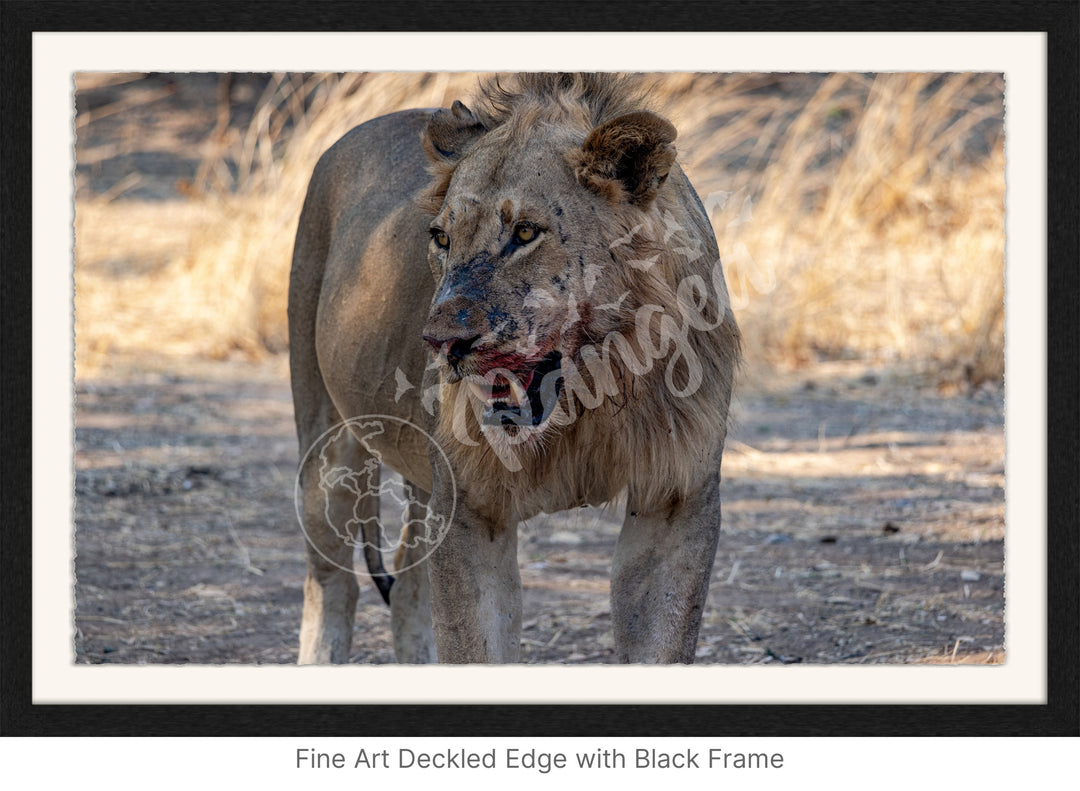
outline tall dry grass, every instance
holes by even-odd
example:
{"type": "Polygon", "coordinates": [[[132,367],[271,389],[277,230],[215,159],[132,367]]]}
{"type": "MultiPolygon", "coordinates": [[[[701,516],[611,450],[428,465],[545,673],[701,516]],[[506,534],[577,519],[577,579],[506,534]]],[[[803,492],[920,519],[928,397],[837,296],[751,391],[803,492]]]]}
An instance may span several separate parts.
{"type": "MultiPolygon", "coordinates": [[[[350,128],[371,118],[409,106],[443,106],[448,92],[463,93],[475,87],[476,75],[353,74],[349,75],[274,75],[259,98],[251,124],[239,134],[228,134],[228,107],[223,106],[194,180],[179,183],[185,200],[157,204],[115,200],[111,194],[76,201],[76,346],[83,371],[105,364],[110,354],[149,349],[164,354],[194,354],[220,358],[238,351],[254,356],[287,348],[287,282],[293,239],[307,183],[318,157],[350,128]],[[104,261],[111,262],[110,273],[100,273],[104,261]]],[[[227,88],[218,99],[224,105],[229,101],[227,88]]]]}
{"type": "Polygon", "coordinates": [[[713,218],[731,287],[749,343],[761,356],[776,361],[808,361],[824,356],[915,362],[975,382],[1002,376],[1004,363],[1004,170],[1002,82],[998,75],[834,74],[823,79],[810,96],[775,101],[801,103],[796,116],[790,108],[758,109],[753,125],[767,130],[753,144],[772,150],[760,172],[745,175],[726,189],[732,193],[713,218]]]}
{"type": "MultiPolygon", "coordinates": [[[[678,145],[684,166],[713,213],[714,226],[751,359],[794,364],[830,356],[906,362],[964,375],[971,381],[1000,377],[1003,371],[1004,222],[1003,81],[999,75],[859,74],[809,75],[660,75],[654,97],[681,130],[678,145]]],[[[102,357],[129,348],[218,356],[284,350],[286,343],[286,289],[292,242],[307,181],[320,154],[356,123],[405,107],[442,106],[473,91],[479,78],[472,74],[359,74],[355,75],[277,75],[269,82],[248,128],[230,135],[220,119],[182,203],[138,206],[106,196],[77,202],[77,324],[82,354],[102,357]],[[94,263],[113,261],[109,272],[94,263]]],[[[228,121],[228,92],[222,92],[221,118],[228,121]]]]}

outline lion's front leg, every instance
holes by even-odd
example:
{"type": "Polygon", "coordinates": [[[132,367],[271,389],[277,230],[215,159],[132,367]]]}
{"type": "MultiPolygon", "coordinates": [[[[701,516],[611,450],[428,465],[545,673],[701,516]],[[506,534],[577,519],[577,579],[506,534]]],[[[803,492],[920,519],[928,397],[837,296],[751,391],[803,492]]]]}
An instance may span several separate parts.
{"type": "Polygon", "coordinates": [[[720,526],[719,476],[715,475],[695,494],[687,498],[675,514],[669,511],[641,513],[631,497],[614,556],[611,591],[613,624],[617,658],[624,663],[692,663],[718,541],[720,526]]]}
{"type": "Polygon", "coordinates": [[[441,663],[503,663],[519,661],[522,595],[517,558],[517,526],[497,524],[476,514],[459,501],[453,521],[445,538],[429,559],[432,613],[438,658],[441,663]]]}

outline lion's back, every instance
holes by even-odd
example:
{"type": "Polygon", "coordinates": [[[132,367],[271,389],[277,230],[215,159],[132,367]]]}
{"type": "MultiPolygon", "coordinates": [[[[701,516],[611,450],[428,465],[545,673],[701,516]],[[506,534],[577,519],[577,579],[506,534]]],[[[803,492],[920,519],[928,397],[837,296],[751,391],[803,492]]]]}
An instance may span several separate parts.
{"type": "Polygon", "coordinates": [[[410,403],[396,404],[397,372],[418,383],[422,379],[424,362],[419,329],[434,283],[427,265],[428,219],[416,201],[431,180],[419,138],[432,110],[407,110],[373,119],[351,130],[322,155],[313,173],[298,226],[289,287],[290,362],[298,428],[302,437],[322,431],[329,400],[339,414],[387,413],[409,420],[418,418],[418,408],[410,403]]]}

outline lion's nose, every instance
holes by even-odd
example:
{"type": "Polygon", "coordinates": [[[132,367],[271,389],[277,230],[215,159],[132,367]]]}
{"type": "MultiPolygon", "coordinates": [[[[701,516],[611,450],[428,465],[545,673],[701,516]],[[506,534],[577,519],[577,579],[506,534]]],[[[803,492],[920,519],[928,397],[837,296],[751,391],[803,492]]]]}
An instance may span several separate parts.
{"type": "Polygon", "coordinates": [[[455,365],[471,352],[475,343],[482,336],[476,335],[464,338],[460,337],[441,338],[424,333],[423,338],[437,353],[444,353],[449,363],[455,365]]]}

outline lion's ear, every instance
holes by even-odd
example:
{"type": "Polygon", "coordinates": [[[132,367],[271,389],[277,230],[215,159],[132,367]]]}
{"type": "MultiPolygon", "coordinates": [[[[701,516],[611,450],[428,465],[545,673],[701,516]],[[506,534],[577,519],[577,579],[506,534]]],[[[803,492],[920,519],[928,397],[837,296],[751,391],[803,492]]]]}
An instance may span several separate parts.
{"type": "Polygon", "coordinates": [[[638,111],[617,117],[593,129],[587,138],[580,152],[576,152],[575,173],[581,183],[596,193],[604,195],[614,202],[627,202],[645,209],[651,204],[657,192],[667,177],[676,155],[675,148],[672,144],[677,134],[675,127],[667,120],[652,112],[638,111]]]}
{"type": "Polygon", "coordinates": [[[422,138],[423,147],[429,158],[435,162],[453,163],[460,159],[465,153],[487,130],[471,110],[459,101],[455,100],[451,108],[438,110],[431,117],[422,138]]]}

